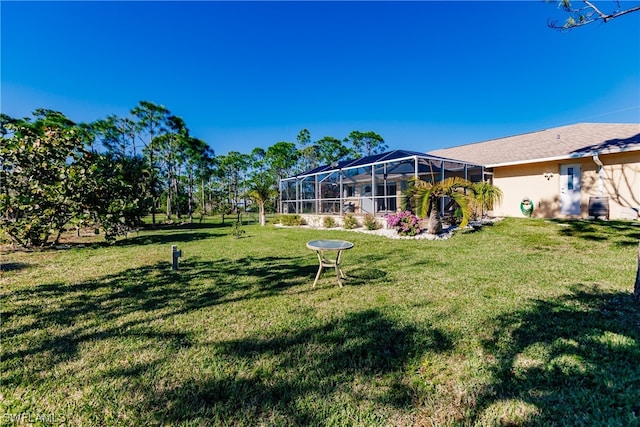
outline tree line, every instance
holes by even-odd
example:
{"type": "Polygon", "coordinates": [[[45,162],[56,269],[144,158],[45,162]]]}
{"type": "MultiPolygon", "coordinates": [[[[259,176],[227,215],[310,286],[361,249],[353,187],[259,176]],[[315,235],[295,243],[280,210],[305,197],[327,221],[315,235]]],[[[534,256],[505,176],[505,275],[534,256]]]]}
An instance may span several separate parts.
{"type": "Polygon", "coordinates": [[[343,139],[327,136],[313,141],[308,130],[302,129],[294,142],[280,141],[266,148],[257,147],[247,154],[233,151],[217,156],[207,142],[192,135],[186,123],[163,106],[147,101],[141,101],[124,117],[111,115],[90,123],[76,123],[60,112],[42,108],[34,110],[32,117],[16,118],[0,114],[0,232],[14,243],[24,246],[57,245],[65,229],[91,227],[102,230],[107,241],[113,242],[116,238],[143,224],[143,219],[149,215],[153,224],[157,223],[156,214],[163,211],[168,221],[193,221],[195,215],[236,215],[254,204],[260,209],[260,222],[264,225],[266,212],[277,210],[278,183],[280,179],[321,165],[383,152],[388,148],[384,139],[374,132],[353,131],[343,139]]]}

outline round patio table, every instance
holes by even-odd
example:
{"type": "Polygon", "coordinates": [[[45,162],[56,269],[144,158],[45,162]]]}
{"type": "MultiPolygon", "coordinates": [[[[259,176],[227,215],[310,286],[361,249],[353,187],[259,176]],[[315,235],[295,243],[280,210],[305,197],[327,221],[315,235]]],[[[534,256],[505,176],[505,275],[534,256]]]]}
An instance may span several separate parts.
{"type": "Polygon", "coordinates": [[[323,268],[335,268],[336,275],[339,286],[343,287],[342,281],[345,277],[340,267],[341,255],[344,250],[351,249],[354,245],[353,243],[341,240],[313,240],[306,244],[307,248],[315,250],[319,261],[319,268],[314,281],[313,286],[314,288],[322,272],[323,268]],[[335,260],[326,258],[325,252],[337,252],[335,260]]]}

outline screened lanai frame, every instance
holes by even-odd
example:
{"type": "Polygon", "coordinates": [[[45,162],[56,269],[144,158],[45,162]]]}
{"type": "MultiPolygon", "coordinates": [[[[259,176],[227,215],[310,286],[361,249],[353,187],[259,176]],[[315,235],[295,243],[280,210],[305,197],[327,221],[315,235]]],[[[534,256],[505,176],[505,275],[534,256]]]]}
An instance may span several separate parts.
{"type": "MultiPolygon", "coordinates": [[[[485,170],[483,166],[412,151],[397,150],[380,154],[318,167],[301,174],[283,179],[280,183],[280,212],[289,214],[342,215],[349,213],[382,216],[398,211],[401,204],[401,195],[410,180],[417,178],[430,182],[438,182],[446,178],[457,176],[473,182],[483,181],[485,177],[485,170]]],[[[442,210],[446,203],[441,203],[442,210]]]]}

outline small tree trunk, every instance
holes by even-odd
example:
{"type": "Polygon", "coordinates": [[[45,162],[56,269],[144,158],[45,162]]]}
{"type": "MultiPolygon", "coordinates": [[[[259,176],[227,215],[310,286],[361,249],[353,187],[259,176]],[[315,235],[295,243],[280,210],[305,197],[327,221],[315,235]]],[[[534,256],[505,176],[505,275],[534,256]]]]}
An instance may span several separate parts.
{"type": "Polygon", "coordinates": [[[180,202],[179,194],[178,181],[176,177],[173,178],[173,183],[174,193],[176,201],[175,205],[176,215],[178,219],[181,219],[180,202]]]}
{"type": "Polygon", "coordinates": [[[205,184],[203,179],[201,179],[201,205],[202,213],[201,217],[206,214],[206,210],[205,191],[205,184]]]}
{"type": "Polygon", "coordinates": [[[192,204],[193,194],[193,190],[191,184],[190,185],[189,189],[188,202],[188,206],[189,222],[192,223],[193,221],[193,208],[192,204]]]}
{"type": "Polygon", "coordinates": [[[638,267],[637,272],[634,289],[634,298],[636,302],[640,301],[640,244],[639,242],[638,251],[638,267]]]}
{"type": "Polygon", "coordinates": [[[171,219],[171,212],[172,208],[171,205],[171,192],[169,187],[167,192],[166,209],[166,215],[167,221],[170,221],[171,219]]]}
{"type": "Polygon", "coordinates": [[[442,233],[442,224],[436,208],[434,206],[431,210],[428,221],[427,228],[427,233],[435,235],[442,233]]]}
{"type": "Polygon", "coordinates": [[[262,226],[266,226],[266,219],[265,206],[265,202],[261,202],[259,203],[260,219],[260,225],[262,226]]]}

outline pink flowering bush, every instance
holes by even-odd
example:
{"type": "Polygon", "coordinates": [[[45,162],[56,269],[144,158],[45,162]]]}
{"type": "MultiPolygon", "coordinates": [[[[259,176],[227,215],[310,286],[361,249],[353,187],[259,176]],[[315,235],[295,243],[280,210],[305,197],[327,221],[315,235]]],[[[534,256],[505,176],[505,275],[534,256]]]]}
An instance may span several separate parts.
{"type": "Polygon", "coordinates": [[[421,227],[421,219],[409,211],[405,211],[387,215],[387,223],[389,227],[395,228],[399,235],[406,236],[414,236],[421,233],[423,230],[421,227]]]}

